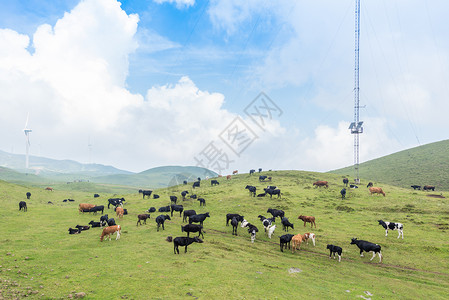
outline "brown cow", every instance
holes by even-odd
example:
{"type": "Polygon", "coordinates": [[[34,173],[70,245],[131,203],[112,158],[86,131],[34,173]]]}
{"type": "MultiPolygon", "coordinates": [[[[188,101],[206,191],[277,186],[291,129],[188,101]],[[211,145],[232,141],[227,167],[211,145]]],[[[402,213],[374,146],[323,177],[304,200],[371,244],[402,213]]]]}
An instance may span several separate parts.
{"type": "Polygon", "coordinates": [[[79,212],[82,212],[87,211],[96,206],[95,204],[81,203],[79,205],[79,212]]]}
{"type": "Polygon", "coordinates": [[[227,175],[226,178],[228,180],[232,179],[231,178],[231,175],[227,175]]]}
{"type": "Polygon", "coordinates": [[[150,214],[140,214],[136,217],[138,217],[138,220],[136,226],[140,225],[138,224],[142,225],[141,222],[142,221],[144,221],[144,224],[146,224],[146,221],[149,217],[150,219],[150,214]]]}
{"type": "Polygon", "coordinates": [[[375,194],[373,193],[379,194],[383,194],[383,196],[385,196],[385,192],[383,192],[382,188],[378,187],[369,187],[370,195],[375,194]]]}
{"type": "Polygon", "coordinates": [[[300,234],[296,234],[298,235],[294,235],[291,240],[292,248],[292,253],[296,253],[295,252],[297,248],[300,250],[301,242],[302,244],[303,236],[300,234]]]}
{"type": "Polygon", "coordinates": [[[328,187],[328,181],[317,181],[313,183],[313,186],[321,187],[322,186],[328,187]]]}
{"type": "Polygon", "coordinates": [[[100,237],[100,239],[101,243],[106,235],[106,239],[108,236],[110,241],[111,239],[111,234],[114,234],[116,231],[117,233],[116,241],[117,240],[120,238],[121,228],[121,226],[119,225],[112,225],[114,226],[109,226],[103,229],[103,231],[100,237]]]}
{"type": "Polygon", "coordinates": [[[52,191],[53,191],[53,188],[49,187],[46,187],[45,190],[52,191]]]}
{"type": "Polygon", "coordinates": [[[315,217],[313,216],[305,216],[301,215],[297,218],[303,220],[304,222],[304,227],[305,227],[307,222],[310,222],[311,224],[311,228],[312,228],[314,224],[316,229],[315,217]]]}
{"type": "Polygon", "coordinates": [[[238,174],[238,170],[234,170],[232,174],[234,175],[238,174]]]}
{"type": "Polygon", "coordinates": [[[124,209],[122,207],[118,206],[116,209],[116,215],[120,218],[122,218],[124,214],[124,209]]]}
{"type": "Polygon", "coordinates": [[[313,243],[314,247],[315,245],[315,241],[316,235],[313,233],[305,233],[303,236],[303,241],[307,242],[307,246],[308,244],[308,240],[311,239],[313,243]]]}

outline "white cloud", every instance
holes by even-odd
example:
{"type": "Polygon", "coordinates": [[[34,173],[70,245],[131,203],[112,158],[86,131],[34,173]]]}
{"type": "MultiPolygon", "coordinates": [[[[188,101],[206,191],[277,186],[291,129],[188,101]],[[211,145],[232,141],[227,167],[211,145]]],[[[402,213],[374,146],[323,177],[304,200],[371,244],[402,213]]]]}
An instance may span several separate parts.
{"type": "Polygon", "coordinates": [[[195,0],[155,0],[153,1],[159,4],[166,3],[171,3],[169,4],[175,3],[177,8],[180,9],[186,8],[195,4],[195,0]]]}

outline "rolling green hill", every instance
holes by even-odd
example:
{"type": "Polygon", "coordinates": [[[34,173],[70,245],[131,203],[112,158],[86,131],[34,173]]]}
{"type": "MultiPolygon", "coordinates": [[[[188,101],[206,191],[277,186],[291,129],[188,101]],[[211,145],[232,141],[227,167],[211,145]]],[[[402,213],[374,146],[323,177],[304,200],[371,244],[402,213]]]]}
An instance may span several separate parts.
{"type": "Polygon", "coordinates": [[[137,192],[117,195],[126,199],[125,206],[129,213],[119,220],[111,208],[104,211],[123,227],[120,239],[100,242],[99,238],[102,228],[92,228],[77,235],[68,235],[68,228],[99,220],[99,215],[78,213],[78,204],[85,202],[104,206],[111,195],[106,193],[95,199],[88,185],[84,190],[61,191],[57,189],[53,192],[31,187],[26,187],[0,181],[0,227],[2,231],[0,247],[0,296],[4,298],[63,299],[83,291],[89,299],[297,299],[303,296],[313,299],[388,299],[446,299],[449,292],[449,244],[446,239],[449,228],[449,201],[445,198],[430,198],[424,193],[385,184],[383,188],[387,196],[370,196],[366,189],[348,189],[346,200],[342,200],[339,192],[342,188],[341,175],[293,171],[263,172],[274,179],[269,184],[278,186],[283,192],[282,198],[252,197],[244,187],[248,184],[256,186],[259,191],[268,184],[259,182],[258,177],[240,173],[229,180],[218,178],[220,185],[212,187],[206,179],[196,190],[187,189],[206,199],[206,206],[201,208],[195,200],[178,201],[187,209],[194,209],[198,213],[210,212],[210,218],[205,219],[203,243],[190,244],[187,254],[181,246],[179,255],[173,253],[173,244],[166,241],[167,236],[186,236],[181,230],[182,218],[176,213],[165,224],[165,230],[156,231],[155,218],[162,213],[153,213],[145,226],[136,226],[137,215],[146,211],[152,206],[157,208],[169,204],[169,195],[179,195],[187,186],[181,185],[156,190],[160,199],[144,199],[137,192]],[[278,237],[285,234],[278,218],[272,240],[266,236],[258,215],[270,216],[266,211],[269,207],[283,210],[295,227],[288,232],[292,234],[316,233],[316,245],[303,243],[299,251],[280,250],[278,237]],[[225,224],[226,213],[239,213],[260,229],[253,244],[246,228],[237,227],[238,236],[231,235],[232,227],[225,224]],[[358,247],[349,243],[354,236],[381,245],[384,258],[381,264],[377,256],[370,262],[371,254],[360,257],[358,247]],[[397,239],[397,231],[390,231],[387,237],[378,223],[379,219],[404,223],[404,239],[397,239]],[[334,244],[343,248],[342,262],[330,259],[326,244],[334,244]],[[317,228],[304,227],[297,218],[299,214],[316,216],[317,228]],[[314,188],[311,183],[318,179],[329,181],[329,188],[314,188]],[[17,203],[22,200],[27,201],[28,212],[19,212],[17,203]],[[26,191],[32,191],[31,200],[25,200],[26,191]],[[61,202],[66,198],[73,198],[75,202],[61,202]]]}
{"type": "MultiPolygon", "coordinates": [[[[410,188],[411,185],[432,185],[436,186],[436,190],[449,190],[449,140],[446,140],[438,142],[432,143],[398,152],[390,155],[369,161],[360,164],[359,173],[361,178],[367,180],[385,183],[406,188],[410,188]]],[[[353,166],[331,171],[331,173],[353,176],[353,166]]]]}

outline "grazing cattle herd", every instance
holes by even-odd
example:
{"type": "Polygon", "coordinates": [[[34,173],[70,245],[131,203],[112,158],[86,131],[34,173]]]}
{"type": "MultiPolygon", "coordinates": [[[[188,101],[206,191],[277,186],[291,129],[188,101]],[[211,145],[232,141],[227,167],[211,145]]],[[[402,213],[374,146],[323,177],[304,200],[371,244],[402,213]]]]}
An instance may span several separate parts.
{"type": "MultiPolygon", "coordinates": [[[[159,207],[159,212],[170,212],[172,216],[161,214],[155,218],[157,232],[161,228],[165,230],[164,223],[173,217],[174,212],[178,212],[183,222],[189,223],[181,227],[181,232],[186,232],[187,236],[173,238],[169,236],[166,240],[174,244],[174,254],[179,254],[179,246],[184,247],[187,254],[187,247],[193,243],[203,243],[204,235],[204,222],[211,217],[209,212],[198,214],[194,209],[184,210],[184,205],[177,205],[177,199],[176,195],[169,195],[171,205],[159,207]],[[189,234],[198,232],[198,236],[190,237],[189,234]]],[[[114,218],[109,218],[107,214],[103,215],[105,206],[87,203],[79,203],[78,208],[79,213],[94,213],[101,212],[101,216],[98,222],[93,220],[86,225],[77,225],[73,228],[68,229],[69,234],[79,234],[83,231],[98,227],[103,229],[100,236],[100,242],[116,233],[116,240],[120,239],[122,226],[116,224],[114,218]]],[[[279,218],[284,231],[294,230],[294,226],[285,215],[285,211],[274,208],[268,208],[266,212],[271,214],[270,219],[260,214],[258,217],[262,223],[266,234],[270,240],[276,229],[276,218],[279,218]]],[[[285,234],[279,237],[280,251],[284,253],[284,249],[291,249],[292,254],[301,249],[302,242],[308,245],[310,239],[316,247],[316,233],[307,232],[303,234],[285,234]]],[[[225,226],[232,225],[232,235],[237,236],[237,227],[246,228],[250,236],[251,243],[255,242],[259,229],[244,218],[240,213],[227,213],[225,226]]],[[[359,247],[361,257],[364,252],[373,252],[372,261],[377,253],[380,264],[383,258],[380,245],[352,237],[350,244],[359,247]]],[[[125,198],[109,198],[108,203],[108,210],[113,206],[118,219],[122,220],[127,213],[124,207],[125,198]]],[[[403,224],[395,222],[387,222],[379,219],[377,223],[385,229],[385,236],[388,236],[388,230],[398,230],[398,238],[403,237],[403,224]]],[[[137,221],[136,226],[145,225],[147,220],[151,218],[150,213],[156,212],[156,208],[152,207],[143,213],[137,214],[137,221]]],[[[338,261],[341,263],[342,247],[331,244],[326,244],[329,251],[329,258],[335,258],[338,254],[338,261]]],[[[267,195],[277,195],[276,199],[280,199],[282,194],[280,189],[276,186],[267,186],[264,190],[263,196],[267,195]]],[[[308,222],[311,227],[317,228],[315,216],[307,216],[300,214],[297,219],[302,220],[305,228],[308,222]]],[[[372,181],[367,185],[370,195],[381,194],[385,197],[385,192],[379,187],[374,187],[372,181]]],[[[152,193],[154,199],[160,198],[151,190],[139,190],[143,197],[151,198],[152,193]]],[[[257,187],[250,185],[246,185],[245,189],[249,191],[250,197],[256,197],[257,187]]],[[[316,181],[311,185],[315,187],[329,187],[328,181],[316,181]]],[[[205,205],[206,200],[194,194],[188,198],[198,200],[201,206],[205,205]]],[[[27,212],[27,204],[24,200],[19,202],[19,211],[27,212]]],[[[259,182],[273,179],[265,175],[259,175],[259,182]]],[[[435,186],[424,185],[422,191],[435,190],[435,186]]],[[[346,197],[347,191],[344,187],[340,192],[342,201],[346,197]]],[[[197,181],[193,182],[192,188],[200,188],[200,177],[197,181]]],[[[181,191],[183,201],[187,200],[188,191],[181,191]]],[[[215,186],[220,184],[217,179],[211,179],[211,186],[215,186]]],[[[422,190],[420,185],[412,185],[413,190],[422,190]]],[[[349,183],[348,178],[344,178],[343,183],[346,188],[349,183]]],[[[27,191],[26,196],[29,200],[32,194],[27,191]]],[[[249,172],[249,176],[255,173],[254,169],[249,172]]],[[[99,194],[95,194],[93,198],[98,198],[99,194]]],[[[239,174],[237,170],[232,175],[239,174]]]]}

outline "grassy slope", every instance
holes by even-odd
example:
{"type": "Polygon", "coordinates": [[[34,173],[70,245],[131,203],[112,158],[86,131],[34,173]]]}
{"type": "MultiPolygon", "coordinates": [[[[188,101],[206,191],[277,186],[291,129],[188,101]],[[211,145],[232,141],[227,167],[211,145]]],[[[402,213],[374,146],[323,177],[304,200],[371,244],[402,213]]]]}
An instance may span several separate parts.
{"type": "MultiPolygon", "coordinates": [[[[448,177],[449,163],[449,140],[437,142],[413,148],[396,153],[360,164],[360,177],[363,178],[408,188],[412,185],[435,185],[438,190],[449,190],[449,181],[448,177]]],[[[353,166],[332,171],[330,173],[353,175],[353,166]]]]}
{"type": "MultiPolygon", "coordinates": [[[[192,298],[190,294],[202,299],[219,298],[246,299],[275,298],[297,298],[300,293],[313,299],[358,297],[368,291],[375,295],[370,298],[405,299],[416,298],[445,299],[449,291],[449,243],[447,239],[447,230],[449,226],[449,200],[427,197],[422,193],[384,185],[387,196],[369,196],[366,189],[350,190],[346,200],[339,199],[341,175],[289,171],[264,173],[274,177],[272,184],[278,185],[284,193],[283,199],[251,198],[244,187],[247,183],[262,187],[256,176],[238,175],[231,180],[220,179],[221,185],[212,188],[206,182],[194,192],[206,199],[208,205],[201,209],[198,202],[189,200],[182,203],[186,209],[194,209],[198,212],[209,211],[212,217],[205,222],[206,233],[204,243],[190,245],[188,254],[173,255],[173,244],[164,241],[167,235],[182,236],[180,229],[182,218],[176,215],[166,225],[165,231],[157,232],[154,220],[159,213],[154,213],[147,225],[136,227],[136,215],[153,206],[157,207],[168,204],[169,195],[177,195],[187,187],[182,186],[158,190],[161,199],[143,199],[137,193],[124,195],[130,214],[118,222],[123,228],[121,240],[99,242],[100,228],[94,228],[79,235],[68,235],[67,228],[97,220],[99,216],[77,214],[77,204],[83,202],[105,204],[109,195],[93,200],[91,192],[55,190],[51,192],[0,182],[0,198],[3,208],[0,212],[0,225],[2,229],[0,248],[1,278],[19,284],[12,289],[26,292],[28,287],[46,297],[65,297],[72,292],[86,292],[91,299],[118,298],[125,296],[133,299],[154,298],[192,298]],[[316,232],[317,246],[303,245],[302,250],[294,254],[279,251],[278,236],[282,234],[280,222],[271,241],[266,237],[257,215],[266,213],[268,207],[281,208],[295,225],[293,233],[316,232]],[[225,215],[230,212],[243,214],[247,220],[259,227],[256,243],[251,244],[248,232],[239,227],[237,237],[231,236],[231,227],[225,227],[225,215]],[[356,246],[349,244],[351,236],[381,244],[384,257],[384,263],[369,262],[370,254],[360,259],[356,246]],[[379,218],[405,223],[404,240],[397,240],[397,232],[392,232],[385,238],[383,228],[376,224],[379,218]],[[327,258],[327,242],[344,247],[342,263],[327,258]],[[296,218],[299,214],[314,215],[317,219],[318,229],[305,228],[296,218]],[[33,194],[28,203],[29,212],[18,212],[18,202],[23,199],[27,189],[33,194]],[[311,183],[318,178],[331,181],[329,189],[312,188],[311,183]],[[290,267],[300,268],[303,272],[292,274],[287,273],[290,267]],[[73,203],[62,203],[61,200],[69,197],[77,200],[73,203]]],[[[2,282],[3,295],[10,295],[12,288],[2,282]]]]}

